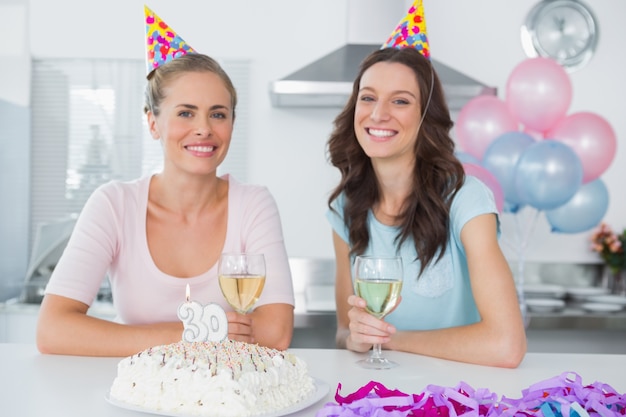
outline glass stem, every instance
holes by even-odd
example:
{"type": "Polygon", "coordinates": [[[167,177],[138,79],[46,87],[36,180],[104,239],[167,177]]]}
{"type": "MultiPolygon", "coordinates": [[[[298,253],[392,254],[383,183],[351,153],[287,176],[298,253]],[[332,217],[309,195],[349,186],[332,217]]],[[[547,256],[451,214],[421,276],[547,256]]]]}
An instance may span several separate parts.
{"type": "Polygon", "coordinates": [[[374,344],[372,348],[371,356],[371,359],[375,359],[378,360],[382,359],[382,355],[381,351],[382,347],[381,344],[374,344]]]}

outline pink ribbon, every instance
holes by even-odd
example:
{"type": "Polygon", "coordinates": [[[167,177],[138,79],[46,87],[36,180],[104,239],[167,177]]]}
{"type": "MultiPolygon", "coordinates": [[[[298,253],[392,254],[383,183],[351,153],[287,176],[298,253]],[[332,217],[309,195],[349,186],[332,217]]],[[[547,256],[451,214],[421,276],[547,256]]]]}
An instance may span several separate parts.
{"type": "Polygon", "coordinates": [[[522,397],[517,399],[503,397],[498,399],[498,395],[486,389],[474,389],[465,382],[460,382],[455,388],[429,385],[420,394],[409,394],[396,390],[389,389],[379,382],[371,381],[353,393],[344,396],[340,395],[341,383],[338,384],[335,396],[336,403],[328,403],[316,413],[316,417],[390,417],[401,416],[424,417],[581,417],[626,417],[626,394],[619,394],[610,385],[598,382],[588,385],[583,385],[581,376],[573,372],[566,372],[560,375],[534,384],[522,391],[522,397]]]}

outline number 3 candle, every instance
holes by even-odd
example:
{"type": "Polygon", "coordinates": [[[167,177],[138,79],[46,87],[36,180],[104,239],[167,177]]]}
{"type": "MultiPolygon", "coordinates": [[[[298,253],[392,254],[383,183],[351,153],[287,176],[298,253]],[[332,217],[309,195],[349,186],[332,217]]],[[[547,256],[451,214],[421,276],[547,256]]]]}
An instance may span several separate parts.
{"type": "Polygon", "coordinates": [[[218,342],[226,338],[228,333],[228,323],[225,312],[217,303],[210,303],[204,306],[190,298],[190,287],[187,283],[186,290],[186,301],[179,306],[178,311],[178,318],[183,322],[184,328],[182,336],[183,340],[187,342],[203,342],[205,341],[218,342]]]}

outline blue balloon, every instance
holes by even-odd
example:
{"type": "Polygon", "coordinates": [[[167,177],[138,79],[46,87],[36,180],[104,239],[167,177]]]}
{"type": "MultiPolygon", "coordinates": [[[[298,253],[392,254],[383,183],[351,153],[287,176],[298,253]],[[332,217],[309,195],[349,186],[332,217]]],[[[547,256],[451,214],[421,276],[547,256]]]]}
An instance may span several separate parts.
{"type": "Polygon", "coordinates": [[[525,206],[523,205],[511,203],[505,200],[504,202],[503,209],[504,212],[509,213],[515,214],[521,209],[525,206]]]}
{"type": "Polygon", "coordinates": [[[553,210],[546,211],[546,216],[553,232],[568,233],[578,233],[592,229],[598,225],[604,217],[608,209],[609,197],[608,189],[601,179],[598,179],[582,185],[573,197],[565,204],[553,210]]]}
{"type": "Polygon", "coordinates": [[[522,203],[529,205],[539,210],[552,210],[564,204],[572,198],[582,184],[583,174],[582,162],[572,148],[565,144],[554,140],[545,139],[532,144],[521,155],[516,167],[514,180],[517,193],[522,203]]]}
{"type": "Polygon", "coordinates": [[[523,152],[531,145],[536,142],[533,137],[523,132],[515,131],[511,131],[503,134],[497,137],[487,148],[483,156],[483,161],[482,165],[496,177],[502,187],[505,201],[512,207],[519,207],[521,202],[515,186],[515,172],[516,166],[523,152]]]}
{"type": "Polygon", "coordinates": [[[477,158],[470,154],[465,152],[457,151],[456,150],[455,155],[460,162],[463,163],[468,163],[477,165],[481,165],[480,161],[477,158]]]}

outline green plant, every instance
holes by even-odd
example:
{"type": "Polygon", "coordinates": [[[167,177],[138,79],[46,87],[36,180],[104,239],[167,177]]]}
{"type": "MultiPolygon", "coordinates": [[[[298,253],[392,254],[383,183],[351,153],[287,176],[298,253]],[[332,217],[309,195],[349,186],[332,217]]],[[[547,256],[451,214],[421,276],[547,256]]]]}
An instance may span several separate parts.
{"type": "Polygon", "coordinates": [[[599,254],[605,263],[615,275],[622,270],[626,270],[626,254],[624,250],[626,246],[626,228],[621,234],[617,234],[605,223],[601,223],[594,231],[591,236],[591,249],[599,254]]]}

